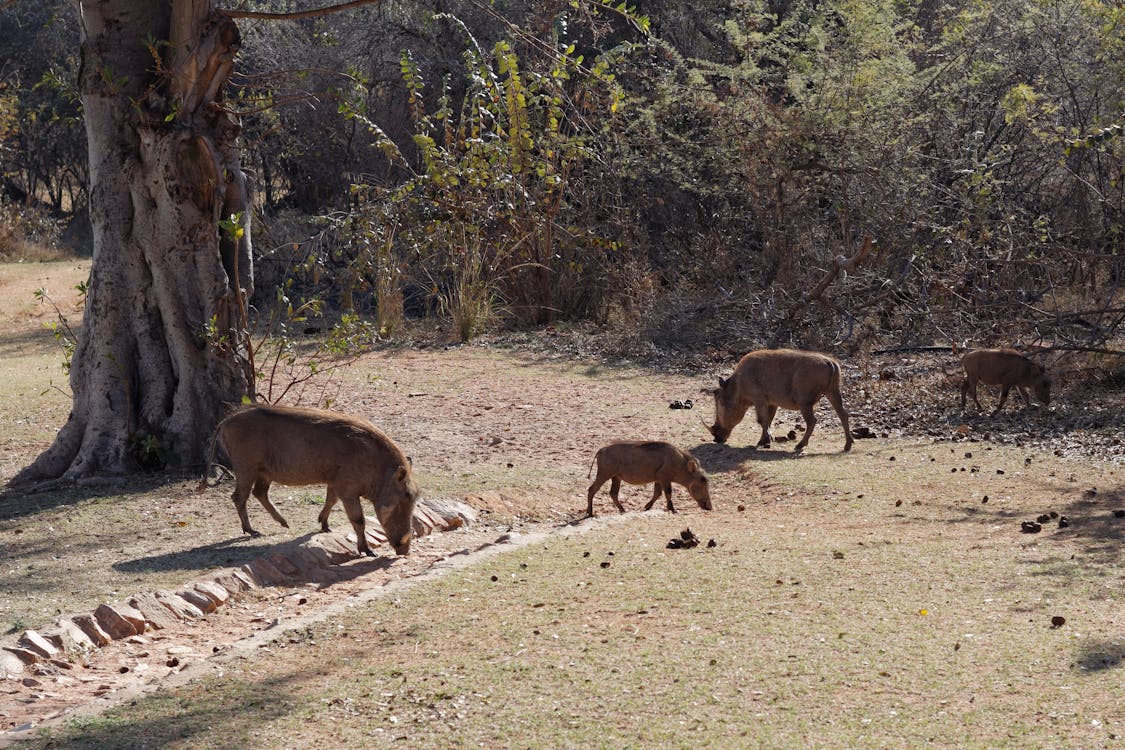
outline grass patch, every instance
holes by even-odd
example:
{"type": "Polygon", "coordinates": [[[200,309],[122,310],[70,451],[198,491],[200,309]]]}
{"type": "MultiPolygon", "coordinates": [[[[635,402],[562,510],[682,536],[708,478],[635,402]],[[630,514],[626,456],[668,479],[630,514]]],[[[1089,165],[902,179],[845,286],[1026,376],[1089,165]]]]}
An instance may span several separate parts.
{"type": "Polygon", "coordinates": [[[33,747],[151,746],[230,747],[314,746],[325,741],[417,747],[517,746],[586,747],[899,747],[929,744],[964,747],[1099,746],[1124,732],[1119,605],[1097,580],[1069,576],[1066,585],[1033,575],[1018,532],[983,536],[967,527],[903,514],[875,502],[837,503],[816,522],[800,509],[803,498],[791,504],[764,500],[744,511],[645,515],[580,534],[559,536],[432,579],[333,621],[282,636],[267,658],[233,661],[219,678],[152,696],[90,724],[68,726],[33,747]],[[669,551],[664,543],[687,525],[717,547],[669,551]],[[1066,614],[1066,627],[1050,628],[1051,616],[1066,614]],[[870,523],[844,522],[858,512],[870,523]]]}

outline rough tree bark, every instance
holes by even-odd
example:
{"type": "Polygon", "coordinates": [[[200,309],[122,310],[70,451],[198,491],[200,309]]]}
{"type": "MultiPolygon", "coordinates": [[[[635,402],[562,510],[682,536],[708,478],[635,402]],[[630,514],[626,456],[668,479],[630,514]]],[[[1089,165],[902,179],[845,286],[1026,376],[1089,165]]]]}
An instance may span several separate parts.
{"type": "Polygon", "coordinates": [[[240,166],[237,140],[241,126],[222,106],[223,92],[241,41],[233,20],[214,12],[210,0],[77,0],[83,28],[80,86],[89,147],[94,254],[83,325],[71,366],[72,412],[52,446],[12,480],[14,484],[53,478],[78,479],[92,475],[124,473],[155,459],[180,467],[201,463],[207,441],[226,403],[237,403],[253,391],[253,371],[244,349],[245,300],[252,287],[248,185],[240,166]],[[236,214],[242,233],[221,230],[219,221],[236,214]]]}

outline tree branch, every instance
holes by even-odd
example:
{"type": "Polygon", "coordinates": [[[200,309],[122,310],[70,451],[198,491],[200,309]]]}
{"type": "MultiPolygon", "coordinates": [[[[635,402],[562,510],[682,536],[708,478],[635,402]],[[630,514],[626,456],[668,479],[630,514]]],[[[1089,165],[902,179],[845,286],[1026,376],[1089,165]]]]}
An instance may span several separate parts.
{"type": "Polygon", "coordinates": [[[350,0],[346,2],[302,11],[288,12],[264,12],[218,9],[217,12],[229,18],[236,19],[240,18],[274,20],[296,20],[324,15],[380,2],[380,0],[350,0]]]}

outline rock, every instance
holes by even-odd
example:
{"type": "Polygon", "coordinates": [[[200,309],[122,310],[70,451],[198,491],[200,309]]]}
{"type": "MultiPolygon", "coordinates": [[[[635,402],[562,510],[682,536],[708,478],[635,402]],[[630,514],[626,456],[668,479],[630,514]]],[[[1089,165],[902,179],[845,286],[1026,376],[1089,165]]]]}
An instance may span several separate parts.
{"type": "Polygon", "coordinates": [[[59,655],[59,648],[34,630],[27,630],[21,636],[18,641],[18,645],[35,653],[46,660],[59,655]]]}
{"type": "Polygon", "coordinates": [[[287,577],[299,577],[301,572],[300,568],[282,554],[278,553],[271,553],[265,557],[274,567],[287,577]]]}
{"type": "Polygon", "coordinates": [[[187,588],[176,592],[176,595],[195,607],[205,614],[215,611],[218,607],[217,602],[205,594],[191,588],[187,588]]]}
{"type": "Polygon", "coordinates": [[[13,679],[23,674],[25,670],[25,665],[23,660],[15,654],[5,649],[0,649],[0,680],[13,679]]]}
{"type": "Polygon", "coordinates": [[[41,656],[33,651],[16,646],[3,646],[2,651],[10,654],[19,659],[25,666],[37,663],[41,660],[41,656]]]}
{"type": "Polygon", "coordinates": [[[444,526],[446,530],[470,525],[478,519],[477,511],[466,503],[456,500],[437,498],[423,498],[418,504],[444,521],[444,526]]]}
{"type": "Polygon", "coordinates": [[[223,587],[211,581],[203,580],[191,584],[192,589],[214,600],[217,606],[221,606],[226,603],[230,596],[229,592],[223,587]]]}
{"type": "Polygon", "coordinates": [[[111,642],[112,638],[101,626],[93,615],[89,614],[80,614],[70,618],[72,622],[80,628],[98,648],[106,645],[111,642]]]}
{"type": "Polygon", "coordinates": [[[271,563],[264,558],[260,557],[253,560],[242,567],[241,570],[249,575],[251,579],[259,586],[270,586],[286,583],[286,576],[271,563]]]}
{"type": "Polygon", "coordinates": [[[71,620],[64,618],[58,618],[44,634],[53,642],[57,642],[61,651],[65,653],[84,652],[95,649],[96,645],[86,633],[71,620]]]}
{"type": "Polygon", "coordinates": [[[145,623],[144,616],[134,608],[124,605],[114,605],[102,604],[93,613],[98,623],[113,640],[118,640],[143,633],[145,629],[145,623]]]}
{"type": "Polygon", "coordinates": [[[204,617],[204,612],[197,607],[176,594],[169,592],[156,592],[157,600],[177,618],[181,620],[185,620],[198,619],[204,617]]]}
{"type": "Polygon", "coordinates": [[[256,587],[254,583],[246,573],[238,570],[233,570],[222,573],[213,579],[215,583],[223,587],[232,594],[239,593],[250,590],[256,587]]]}
{"type": "Polygon", "coordinates": [[[149,593],[141,593],[128,598],[128,604],[140,612],[145,617],[146,625],[149,629],[162,629],[176,624],[177,620],[171,613],[157,598],[155,594],[149,593]]]}
{"type": "MultiPolygon", "coordinates": [[[[331,565],[337,565],[356,558],[357,554],[355,547],[346,545],[341,537],[335,534],[321,534],[312,538],[307,547],[312,550],[321,549],[329,557],[331,565]]],[[[254,576],[248,576],[258,585],[254,576]]]]}

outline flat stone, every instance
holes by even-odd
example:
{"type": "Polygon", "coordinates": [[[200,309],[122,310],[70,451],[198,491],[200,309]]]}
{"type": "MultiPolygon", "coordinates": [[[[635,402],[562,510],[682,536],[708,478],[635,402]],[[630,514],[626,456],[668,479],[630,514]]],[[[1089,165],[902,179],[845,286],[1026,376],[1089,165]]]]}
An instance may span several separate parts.
{"type": "Polygon", "coordinates": [[[3,646],[2,650],[13,655],[17,658],[25,665],[30,665],[41,661],[40,655],[28,649],[17,646],[3,646]]]}
{"type": "Polygon", "coordinates": [[[469,525],[475,522],[478,517],[477,511],[469,505],[458,500],[435,498],[424,498],[416,505],[416,509],[420,507],[444,521],[437,524],[438,528],[451,529],[469,525]]]}
{"type": "Polygon", "coordinates": [[[102,604],[93,613],[98,623],[113,640],[119,640],[143,632],[144,626],[143,614],[132,608],[122,605],[114,605],[102,604]],[[132,613],[128,616],[118,608],[131,610],[132,613]],[[140,622],[140,628],[136,625],[140,622]]]}
{"type": "Polygon", "coordinates": [[[199,609],[202,613],[210,613],[214,611],[219,607],[215,600],[203,593],[190,588],[176,591],[176,595],[195,607],[199,609]]]}
{"type": "Polygon", "coordinates": [[[95,646],[100,647],[104,646],[111,642],[111,637],[101,626],[93,615],[89,614],[79,614],[70,618],[72,622],[80,628],[91,640],[95,646]]]}
{"type": "Polygon", "coordinates": [[[266,559],[276,568],[285,575],[291,577],[299,577],[301,570],[283,555],[276,553],[266,555],[266,559]]]}
{"type": "Polygon", "coordinates": [[[287,583],[287,577],[271,563],[263,557],[258,557],[240,568],[249,575],[259,586],[269,586],[287,583]]]}
{"type": "Polygon", "coordinates": [[[156,592],[156,599],[177,618],[181,620],[189,620],[202,618],[205,614],[202,610],[187,601],[179,595],[164,591],[156,592]]]}
{"type": "Polygon", "coordinates": [[[170,612],[158,599],[154,593],[140,593],[128,598],[128,604],[142,614],[149,629],[163,629],[175,625],[177,621],[170,612]]]}
{"type": "Polygon", "coordinates": [[[195,582],[190,585],[192,589],[214,600],[217,606],[221,606],[227,602],[230,596],[229,591],[223,587],[212,581],[203,580],[195,582]]]}
{"type": "Polygon", "coordinates": [[[16,678],[23,674],[25,670],[25,663],[20,657],[8,650],[4,649],[0,649],[0,680],[16,678]]]}
{"type": "Polygon", "coordinates": [[[322,548],[314,546],[299,546],[284,552],[285,557],[298,568],[306,574],[312,570],[328,568],[333,564],[330,555],[322,548]]]}
{"type": "Polygon", "coordinates": [[[322,550],[328,557],[331,565],[339,565],[357,557],[357,552],[354,546],[348,546],[341,537],[335,534],[321,534],[311,539],[307,547],[311,550],[322,550]]]}
{"type": "Polygon", "coordinates": [[[71,620],[64,618],[58,618],[50,628],[44,631],[44,636],[50,639],[52,643],[56,643],[64,653],[92,651],[96,646],[92,639],[79,627],[71,620]]]}
{"type": "Polygon", "coordinates": [[[24,648],[34,652],[43,658],[48,659],[59,655],[59,648],[54,644],[37,632],[33,630],[27,630],[21,636],[18,641],[18,645],[24,648]]]}
{"type": "Polygon", "coordinates": [[[432,519],[428,517],[428,514],[416,510],[411,520],[412,524],[413,536],[418,537],[426,536],[434,532],[435,524],[432,519]]]}
{"type": "Polygon", "coordinates": [[[236,570],[231,570],[216,576],[213,581],[224,588],[232,594],[236,594],[256,588],[255,584],[246,573],[236,570]]]}

